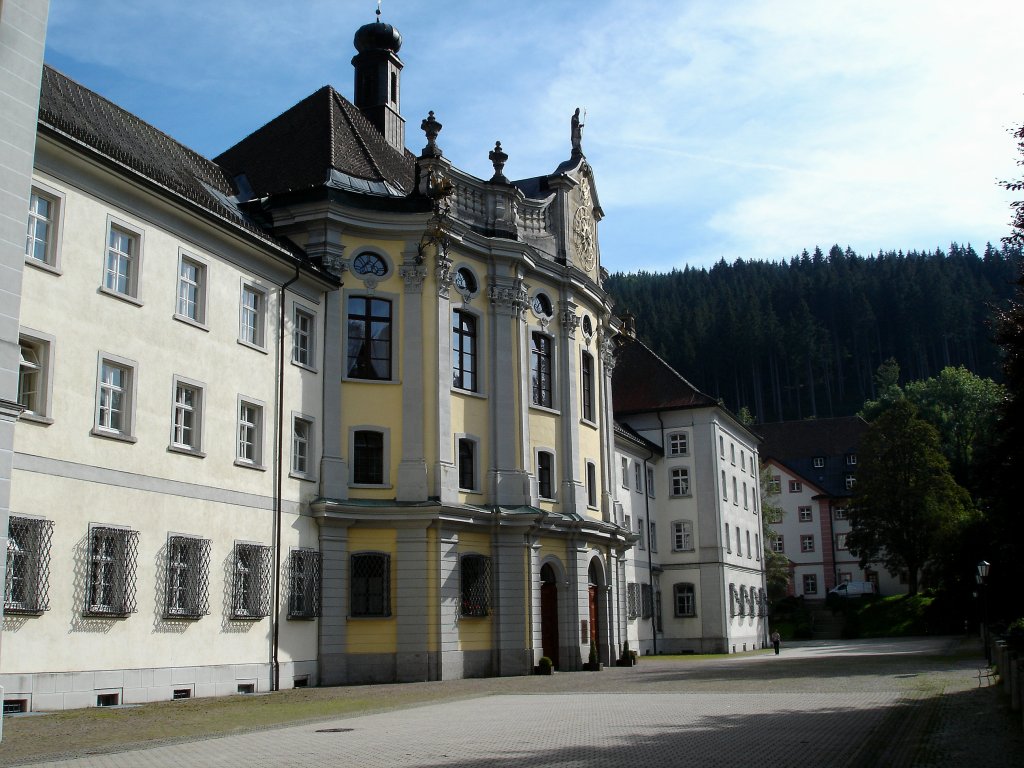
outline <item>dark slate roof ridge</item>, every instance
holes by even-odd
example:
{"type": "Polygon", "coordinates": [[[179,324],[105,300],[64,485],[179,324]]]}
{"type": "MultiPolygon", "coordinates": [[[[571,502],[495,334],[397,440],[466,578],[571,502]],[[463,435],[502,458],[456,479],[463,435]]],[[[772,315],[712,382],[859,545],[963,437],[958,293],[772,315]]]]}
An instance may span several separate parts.
{"type": "MultiPolygon", "coordinates": [[[[406,147],[400,152],[385,141],[383,137],[362,111],[343,95],[331,87],[331,91],[336,103],[350,125],[361,144],[369,162],[382,179],[389,181],[408,193],[411,191],[412,181],[414,175],[415,157],[406,147]],[[382,169],[376,152],[393,153],[397,161],[403,165],[404,178],[399,178],[396,169],[382,169]],[[378,145],[371,148],[370,143],[378,145]]],[[[332,132],[332,152],[334,135],[332,132]]],[[[333,154],[332,159],[337,157],[333,154]]]]}
{"type": "Polygon", "coordinates": [[[705,400],[707,405],[721,407],[719,402],[710,396],[700,390],[687,379],[678,371],[645,344],[638,337],[629,337],[629,341],[637,345],[653,358],[668,372],[675,377],[687,387],[692,390],[694,394],[699,396],[705,400]]]}
{"type": "Polygon", "coordinates": [[[624,438],[658,455],[663,455],[663,448],[642,435],[629,425],[618,421],[614,421],[613,426],[614,432],[624,438]]]}

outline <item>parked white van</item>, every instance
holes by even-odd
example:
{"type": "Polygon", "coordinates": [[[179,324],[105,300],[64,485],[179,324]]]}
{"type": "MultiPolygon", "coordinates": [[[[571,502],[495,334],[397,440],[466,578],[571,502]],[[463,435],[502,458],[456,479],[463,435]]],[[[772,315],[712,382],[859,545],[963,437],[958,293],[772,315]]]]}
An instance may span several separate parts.
{"type": "Polygon", "coordinates": [[[832,595],[843,598],[852,598],[875,594],[875,585],[869,581],[849,581],[838,585],[829,591],[827,595],[832,595]]]}

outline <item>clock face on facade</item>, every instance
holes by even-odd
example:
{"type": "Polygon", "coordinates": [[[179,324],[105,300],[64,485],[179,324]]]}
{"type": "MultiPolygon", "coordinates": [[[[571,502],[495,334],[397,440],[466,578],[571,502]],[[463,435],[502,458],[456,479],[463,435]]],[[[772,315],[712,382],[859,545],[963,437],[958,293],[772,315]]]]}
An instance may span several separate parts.
{"type": "Polygon", "coordinates": [[[381,257],[372,253],[365,252],[356,256],[352,265],[352,270],[355,274],[364,275],[374,275],[382,278],[387,272],[387,265],[381,257]]]}
{"type": "Polygon", "coordinates": [[[586,271],[590,271],[594,268],[596,259],[596,252],[594,232],[594,221],[592,215],[586,206],[580,206],[575,213],[573,221],[573,234],[578,260],[586,271]]]}

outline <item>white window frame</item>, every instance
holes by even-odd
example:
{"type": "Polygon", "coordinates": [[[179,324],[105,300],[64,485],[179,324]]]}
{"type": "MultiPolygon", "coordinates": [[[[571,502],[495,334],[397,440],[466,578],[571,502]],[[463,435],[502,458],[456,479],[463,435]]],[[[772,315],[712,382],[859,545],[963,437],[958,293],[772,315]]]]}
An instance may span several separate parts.
{"type": "Polygon", "coordinates": [[[771,548],[773,552],[778,553],[785,553],[784,538],[784,534],[778,534],[772,541],[771,548]]]}
{"type": "Polygon", "coordinates": [[[789,480],[789,493],[798,493],[802,492],[802,482],[797,480],[789,480]]]}
{"type": "Polygon", "coordinates": [[[650,498],[655,498],[655,487],[656,481],[654,468],[650,466],[647,466],[646,474],[647,476],[647,496],[650,498]]]}
{"type": "Polygon", "coordinates": [[[688,432],[682,431],[674,432],[668,434],[669,456],[689,456],[689,437],[688,432]]]}
{"type": "Polygon", "coordinates": [[[234,465],[251,469],[264,470],[265,440],[265,421],[266,407],[263,401],[245,396],[239,395],[236,402],[235,458],[234,465]],[[252,446],[248,450],[244,446],[252,446]]]}
{"type": "Polygon", "coordinates": [[[624,456],[620,457],[621,481],[621,486],[626,489],[629,489],[629,458],[624,456]]]}
{"type": "Polygon", "coordinates": [[[658,550],[657,543],[656,522],[648,520],[649,540],[650,551],[657,554],[658,550]]]}
{"type": "Polygon", "coordinates": [[[196,456],[203,457],[205,417],[204,411],[206,387],[204,383],[176,375],[172,379],[172,388],[171,392],[172,412],[170,441],[168,449],[172,451],[196,456]],[[187,414],[192,414],[192,424],[190,428],[193,436],[191,444],[178,439],[185,428],[184,421],[187,414]],[[192,390],[194,397],[191,406],[178,400],[179,390],[192,390]]]}
{"type": "Polygon", "coordinates": [[[801,553],[812,553],[816,551],[814,535],[812,534],[802,534],[800,537],[801,553]]]}
{"type": "MultiPolygon", "coordinates": [[[[63,230],[63,218],[65,199],[64,193],[33,180],[30,198],[28,216],[26,226],[25,263],[59,275],[61,271],[61,249],[63,230]],[[45,254],[44,259],[39,259],[28,248],[32,222],[43,218],[34,211],[33,198],[39,198],[49,202],[51,210],[49,216],[45,218],[47,229],[44,248],[45,254]]],[[[31,240],[37,239],[33,235],[31,240]]]]}
{"type": "Polygon", "coordinates": [[[815,456],[812,460],[812,464],[813,468],[823,468],[825,465],[825,458],[822,456],[815,456]]]}
{"type": "Polygon", "coordinates": [[[817,574],[811,573],[809,574],[802,574],[802,584],[803,594],[818,594],[818,583],[817,574]]]}
{"type": "Polygon", "coordinates": [[[101,351],[98,355],[94,415],[94,424],[91,435],[135,443],[135,412],[138,364],[133,360],[101,351]],[[118,412],[121,416],[121,424],[116,428],[103,423],[103,414],[108,413],[107,421],[113,411],[113,398],[119,392],[122,396],[122,403],[118,412]],[[105,380],[105,369],[123,371],[126,380],[119,387],[111,381],[105,380]]]}
{"type": "Polygon", "coordinates": [[[52,424],[52,393],[55,340],[53,336],[23,327],[19,334],[19,362],[17,392],[17,402],[26,407],[18,419],[44,424],[52,424]],[[35,379],[33,394],[31,400],[25,397],[25,388],[26,375],[35,379]],[[27,348],[37,359],[33,360],[26,356],[23,348],[27,348]]]}
{"type": "Polygon", "coordinates": [[[848,550],[847,539],[848,533],[838,533],[836,536],[836,546],[837,550],[848,550]]]}
{"type": "Polygon", "coordinates": [[[269,293],[266,288],[251,280],[242,279],[239,292],[238,343],[244,346],[266,353],[267,325],[269,306],[269,293]],[[246,298],[250,296],[256,298],[255,305],[246,298]]]}
{"type": "Polygon", "coordinates": [[[318,364],[316,343],[317,317],[316,313],[298,302],[293,302],[291,315],[292,319],[292,348],[291,363],[297,366],[315,372],[318,364]],[[303,319],[308,323],[308,330],[303,332],[300,325],[303,319]],[[304,351],[306,360],[301,359],[304,351]],[[305,343],[300,343],[304,337],[305,343]]]}
{"type": "Polygon", "coordinates": [[[848,520],[848,508],[844,507],[837,507],[834,511],[834,516],[835,520],[848,520]]]}
{"type": "Polygon", "coordinates": [[[529,342],[530,366],[529,371],[530,401],[530,407],[553,412],[558,412],[560,407],[558,384],[558,347],[555,337],[546,330],[539,328],[531,328],[528,337],[529,342]],[[548,387],[540,390],[542,394],[547,394],[550,399],[550,403],[537,402],[536,392],[533,384],[534,362],[545,358],[535,347],[534,339],[545,339],[548,353],[546,357],[549,366],[548,375],[548,387]]]}
{"type": "Polygon", "coordinates": [[[810,506],[798,506],[798,522],[813,522],[813,508],[810,506]]]}
{"type": "Polygon", "coordinates": [[[639,462],[634,460],[633,463],[634,489],[637,493],[643,492],[643,479],[641,466],[639,462]]]}
{"type": "Polygon", "coordinates": [[[313,482],[316,478],[316,423],[314,418],[305,414],[292,411],[291,416],[291,431],[290,468],[289,475],[294,478],[313,482]],[[300,468],[297,463],[300,453],[300,448],[304,448],[305,454],[305,469],[300,468]],[[300,424],[306,427],[306,437],[302,440],[296,427],[300,424]]]}
{"type": "Polygon", "coordinates": [[[143,265],[144,243],[144,230],[122,219],[107,215],[100,285],[100,292],[136,305],[142,304],[139,298],[139,289],[143,265]],[[127,253],[111,245],[111,236],[116,231],[125,236],[134,249],[134,253],[127,253]],[[127,273],[125,283],[125,290],[119,290],[116,283],[120,275],[120,266],[123,260],[127,265],[127,273]],[[111,258],[116,260],[115,269],[111,274],[111,258]],[[110,274],[115,275],[111,284],[110,274]]]}
{"type": "Polygon", "coordinates": [[[693,528],[693,522],[686,520],[672,521],[672,550],[675,552],[690,551],[694,551],[693,528]]]}
{"type": "Polygon", "coordinates": [[[696,589],[694,583],[675,583],[673,589],[674,615],[679,618],[690,618],[696,616],[696,589]]]}
{"type": "Polygon", "coordinates": [[[208,266],[206,262],[194,254],[183,249],[179,249],[175,289],[173,318],[177,320],[207,330],[208,266]],[[191,315],[182,302],[189,302],[189,297],[182,292],[188,286],[195,295],[191,301],[192,309],[191,315]],[[186,265],[195,270],[195,278],[190,278],[182,273],[186,265]]]}
{"type": "Polygon", "coordinates": [[[845,488],[848,490],[853,490],[856,485],[856,476],[851,473],[847,473],[844,478],[845,482],[845,488]]]}
{"type": "Polygon", "coordinates": [[[163,614],[165,618],[180,619],[197,619],[209,613],[208,600],[209,576],[208,572],[210,540],[194,536],[169,534],[167,539],[166,560],[166,578],[163,614]]]}
{"type": "Polygon", "coordinates": [[[674,467],[670,469],[670,495],[675,498],[691,496],[690,476],[688,467],[674,467]]]}
{"type": "Polygon", "coordinates": [[[846,455],[846,466],[855,466],[857,463],[857,453],[851,453],[846,455]]]}

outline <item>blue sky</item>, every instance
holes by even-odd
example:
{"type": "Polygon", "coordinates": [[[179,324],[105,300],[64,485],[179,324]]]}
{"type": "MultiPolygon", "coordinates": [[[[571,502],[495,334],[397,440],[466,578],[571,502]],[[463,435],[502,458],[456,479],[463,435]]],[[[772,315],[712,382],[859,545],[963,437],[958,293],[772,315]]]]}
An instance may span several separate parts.
{"type": "MultiPolygon", "coordinates": [[[[980,247],[1008,233],[1009,197],[995,182],[1019,174],[1015,146],[1006,129],[1024,120],[1024,67],[1020,62],[1020,31],[1024,26],[1024,3],[1017,0],[828,0],[661,0],[554,0],[501,3],[490,0],[384,0],[382,18],[403,33],[402,109],[409,148],[418,153],[425,141],[418,124],[430,109],[445,126],[437,142],[456,166],[485,179],[493,172],[486,155],[498,139],[510,157],[504,173],[513,179],[549,173],[570,154],[569,119],[577,105],[587,111],[583,142],[606,217],[599,227],[602,262],[611,272],[711,266],[720,259],[787,259],[808,248],[847,245],[863,255],[882,249],[935,249],[955,241],[980,247]]],[[[213,157],[326,83],[352,98],[352,34],[374,18],[374,0],[162,0],[51,0],[46,61],[206,156],[213,157]]]]}

